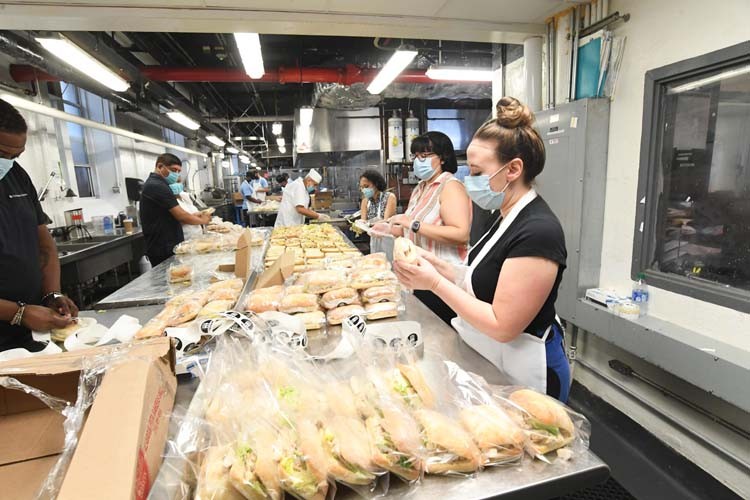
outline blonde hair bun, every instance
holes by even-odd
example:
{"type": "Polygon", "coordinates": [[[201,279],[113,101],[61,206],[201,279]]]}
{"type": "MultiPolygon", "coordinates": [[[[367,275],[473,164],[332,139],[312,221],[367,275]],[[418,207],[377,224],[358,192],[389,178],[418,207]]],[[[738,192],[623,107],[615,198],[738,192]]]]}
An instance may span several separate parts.
{"type": "Polygon", "coordinates": [[[531,110],[517,99],[513,97],[504,96],[500,99],[496,105],[497,116],[496,121],[499,125],[505,128],[513,128],[530,127],[534,121],[534,116],[531,110]]]}

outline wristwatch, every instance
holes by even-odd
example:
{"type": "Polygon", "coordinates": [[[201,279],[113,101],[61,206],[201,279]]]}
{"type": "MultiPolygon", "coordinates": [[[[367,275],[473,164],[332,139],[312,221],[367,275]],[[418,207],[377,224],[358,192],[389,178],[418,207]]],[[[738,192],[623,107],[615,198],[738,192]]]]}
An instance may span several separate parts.
{"type": "Polygon", "coordinates": [[[10,323],[13,326],[20,326],[23,319],[23,315],[25,311],[26,304],[22,301],[18,301],[17,304],[19,308],[10,323]]]}
{"type": "Polygon", "coordinates": [[[410,228],[412,232],[417,233],[419,230],[421,226],[421,222],[417,220],[414,220],[412,223],[410,228]]]}
{"type": "Polygon", "coordinates": [[[41,303],[43,304],[50,300],[56,300],[56,299],[64,297],[64,294],[63,294],[58,291],[52,291],[47,294],[42,298],[41,303]]]}

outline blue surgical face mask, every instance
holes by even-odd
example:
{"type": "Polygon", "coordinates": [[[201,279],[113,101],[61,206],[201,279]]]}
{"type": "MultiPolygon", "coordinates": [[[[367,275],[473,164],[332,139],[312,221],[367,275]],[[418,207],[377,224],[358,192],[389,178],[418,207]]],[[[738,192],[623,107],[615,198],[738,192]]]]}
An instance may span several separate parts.
{"type": "Polygon", "coordinates": [[[367,188],[363,188],[362,191],[363,196],[368,199],[372,199],[374,196],[374,190],[371,186],[367,188]]]}
{"type": "Polygon", "coordinates": [[[170,172],[165,179],[167,183],[171,185],[172,184],[177,183],[179,179],[179,173],[171,171],[170,172]]]}
{"type": "Polygon", "coordinates": [[[486,175],[472,176],[466,176],[464,179],[464,184],[471,199],[481,208],[485,210],[496,210],[501,208],[505,197],[505,192],[509,184],[509,181],[506,185],[500,192],[493,191],[490,186],[490,180],[508,166],[506,165],[490,176],[486,175]]]}
{"type": "Polygon", "coordinates": [[[170,184],[170,187],[174,195],[178,195],[184,191],[184,187],[182,183],[176,182],[172,184],[170,184]]]}
{"type": "Polygon", "coordinates": [[[315,186],[313,185],[307,186],[307,192],[310,194],[314,193],[315,189],[315,186]]]}
{"type": "Polygon", "coordinates": [[[421,159],[417,156],[414,160],[413,165],[414,174],[421,180],[426,180],[431,178],[434,174],[435,170],[432,166],[432,157],[421,159]]]}
{"type": "Polygon", "coordinates": [[[13,159],[8,159],[0,158],[0,180],[2,180],[5,176],[11,169],[13,166],[15,160],[13,159]]]}

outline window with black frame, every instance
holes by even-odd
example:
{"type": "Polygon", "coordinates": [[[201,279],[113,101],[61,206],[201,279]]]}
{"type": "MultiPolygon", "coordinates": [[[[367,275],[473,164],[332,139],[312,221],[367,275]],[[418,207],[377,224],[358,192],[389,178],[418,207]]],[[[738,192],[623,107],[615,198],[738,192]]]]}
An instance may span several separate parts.
{"type": "MultiPolygon", "coordinates": [[[[743,295],[750,290],[750,57],[727,65],[706,67],[705,71],[690,71],[689,77],[665,78],[663,83],[657,82],[653,113],[657,113],[652,134],[650,179],[651,193],[643,193],[652,200],[649,224],[643,241],[645,246],[641,268],[663,278],[670,285],[665,287],[680,292],[682,284],[695,288],[723,287],[743,295]]],[[[723,302],[715,297],[713,302],[723,302]]]]}

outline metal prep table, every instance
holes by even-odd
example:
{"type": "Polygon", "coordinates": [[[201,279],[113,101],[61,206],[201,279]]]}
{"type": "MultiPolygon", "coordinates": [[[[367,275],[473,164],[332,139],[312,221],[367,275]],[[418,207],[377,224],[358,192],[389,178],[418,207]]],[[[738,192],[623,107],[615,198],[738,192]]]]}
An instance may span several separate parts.
{"type": "MultiPolygon", "coordinates": [[[[419,487],[411,491],[397,479],[393,479],[387,498],[400,498],[408,494],[409,498],[430,500],[447,498],[474,499],[503,498],[546,499],[559,496],[605,481],[609,475],[609,467],[590,450],[576,456],[569,462],[557,461],[552,464],[546,464],[537,460],[525,459],[522,467],[502,467],[488,468],[471,478],[434,476],[427,476],[419,487]]],[[[411,294],[405,297],[405,310],[399,313],[398,320],[418,321],[421,325],[424,338],[425,351],[437,352],[467,370],[482,376],[491,384],[507,384],[508,382],[496,368],[463,342],[453,329],[447,325],[411,294]]],[[[153,305],[102,311],[84,311],[80,315],[95,317],[102,325],[109,326],[122,314],[128,314],[139,319],[142,324],[160,311],[162,306],[153,305]]],[[[175,413],[184,414],[199,387],[199,380],[188,375],[178,376],[175,406],[186,410],[175,413]]],[[[171,491],[166,485],[175,484],[176,469],[168,465],[161,468],[149,498],[157,500],[175,498],[175,491],[171,491]]],[[[332,350],[340,339],[340,327],[332,327],[324,334],[315,336],[312,332],[308,345],[308,351],[312,354],[324,354],[332,350]]],[[[337,498],[351,499],[358,498],[355,494],[341,486],[337,498]]],[[[167,278],[156,266],[156,272],[167,278]]],[[[252,275],[249,284],[256,278],[252,275]]],[[[261,258],[265,252],[258,252],[261,258]]]]}
{"type": "MultiPolygon", "coordinates": [[[[551,465],[525,458],[523,467],[502,467],[488,468],[471,478],[428,476],[418,488],[408,493],[410,498],[430,500],[452,498],[464,500],[493,498],[514,499],[546,499],[558,496],[605,481],[609,475],[609,468],[590,450],[566,462],[556,462],[551,465]]],[[[507,382],[496,368],[465,344],[454,331],[413,296],[409,294],[406,298],[406,310],[400,314],[399,320],[413,320],[421,323],[426,350],[436,351],[466,369],[482,376],[491,384],[501,384],[507,382]]],[[[161,306],[145,306],[103,311],[84,311],[80,315],[98,318],[98,322],[107,326],[111,324],[122,314],[128,314],[145,322],[161,310],[161,306]]],[[[199,385],[199,380],[186,375],[178,377],[178,384],[175,406],[187,409],[199,385]]],[[[328,335],[310,339],[309,348],[312,352],[322,354],[332,349],[339,340],[337,329],[330,329],[328,335]]],[[[167,491],[162,486],[171,482],[165,477],[176,472],[170,467],[162,467],[150,497],[158,500],[172,498],[173,491],[167,491]]],[[[407,486],[393,477],[387,498],[399,498],[407,494],[407,486]]],[[[341,486],[337,498],[354,499],[356,495],[341,486]]]]}

